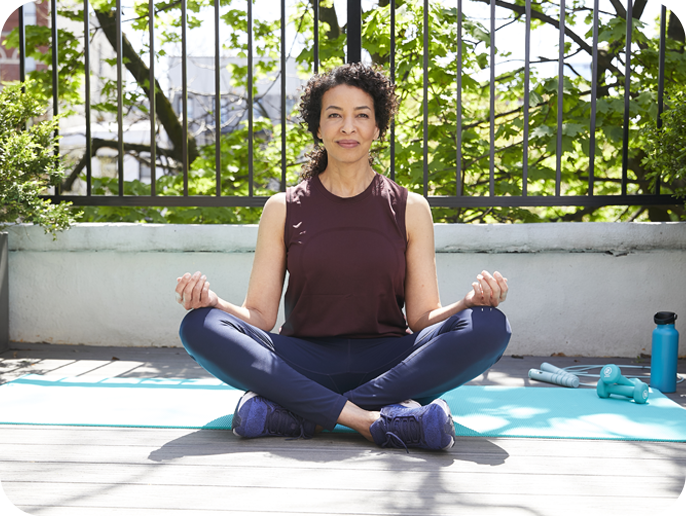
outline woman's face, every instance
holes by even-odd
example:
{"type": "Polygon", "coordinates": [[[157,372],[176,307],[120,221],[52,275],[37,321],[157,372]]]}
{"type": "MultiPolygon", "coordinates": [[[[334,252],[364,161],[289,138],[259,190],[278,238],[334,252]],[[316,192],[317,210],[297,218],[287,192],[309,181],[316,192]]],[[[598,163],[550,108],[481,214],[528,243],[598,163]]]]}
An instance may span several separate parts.
{"type": "Polygon", "coordinates": [[[341,163],[353,163],[363,160],[367,161],[371,144],[379,135],[379,129],[376,124],[373,99],[369,94],[356,87],[343,84],[330,89],[322,96],[322,106],[320,116],[320,125],[317,135],[322,141],[327,152],[329,161],[333,161],[341,163]]]}

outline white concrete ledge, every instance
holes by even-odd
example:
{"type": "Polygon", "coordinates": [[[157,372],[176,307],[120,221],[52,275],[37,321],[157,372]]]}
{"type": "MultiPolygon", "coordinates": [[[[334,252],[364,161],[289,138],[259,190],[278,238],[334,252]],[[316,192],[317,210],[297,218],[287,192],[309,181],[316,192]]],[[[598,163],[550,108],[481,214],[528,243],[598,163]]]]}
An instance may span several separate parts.
{"type": "Polygon", "coordinates": [[[448,253],[534,253],[549,252],[618,253],[642,250],[686,250],[686,223],[564,223],[472,225],[439,224],[435,225],[436,251],[448,253]]]}
{"type": "MultiPolygon", "coordinates": [[[[676,312],[682,333],[680,355],[686,355],[686,339],[683,335],[686,318],[686,223],[569,223],[559,224],[487,225],[435,225],[439,285],[443,305],[462,298],[481,269],[501,271],[509,280],[510,294],[502,308],[511,322],[514,334],[507,354],[533,355],[634,356],[649,352],[654,312],[665,310],[676,312]]],[[[173,289],[179,274],[201,270],[211,279],[213,289],[223,298],[240,305],[246,295],[258,226],[201,225],[79,224],[54,239],[35,226],[19,225],[9,228],[10,341],[127,346],[180,346],[177,330],[185,311],[174,300],[173,289]]]]}
{"type": "Polygon", "coordinates": [[[50,235],[46,236],[41,228],[32,225],[24,224],[7,227],[10,236],[10,251],[52,252],[102,252],[106,251],[127,252],[212,252],[228,253],[254,252],[257,235],[257,225],[182,225],[115,223],[86,223],[75,225],[68,230],[57,234],[55,241],[50,235]]]}
{"type": "MultiPolygon", "coordinates": [[[[686,250],[686,223],[661,222],[657,223],[585,223],[469,225],[465,224],[435,224],[436,252],[441,253],[539,253],[544,252],[621,253],[652,250],[686,250]]],[[[257,225],[174,225],[117,223],[113,224],[78,224],[59,235],[54,241],[39,228],[31,225],[18,225],[10,227],[10,251],[55,252],[59,251],[76,252],[110,251],[125,252],[211,252],[230,253],[253,252],[257,236],[257,225]]]]}

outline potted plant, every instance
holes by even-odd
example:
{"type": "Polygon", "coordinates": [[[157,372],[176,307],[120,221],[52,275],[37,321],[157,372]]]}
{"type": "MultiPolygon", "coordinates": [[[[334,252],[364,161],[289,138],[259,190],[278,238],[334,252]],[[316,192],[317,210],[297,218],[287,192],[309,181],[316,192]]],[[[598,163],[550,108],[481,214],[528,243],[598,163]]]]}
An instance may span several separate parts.
{"type": "MultiPolygon", "coordinates": [[[[54,204],[40,197],[51,186],[58,185],[63,175],[62,157],[55,152],[56,142],[55,130],[58,126],[58,119],[45,119],[46,107],[38,98],[28,93],[31,83],[6,83],[0,93],[0,231],[10,224],[20,222],[37,224],[55,236],[56,232],[66,229],[74,222],[75,215],[67,203],[54,204]]],[[[8,232],[0,232],[0,353],[9,347],[9,297],[8,274],[8,232]]]]}

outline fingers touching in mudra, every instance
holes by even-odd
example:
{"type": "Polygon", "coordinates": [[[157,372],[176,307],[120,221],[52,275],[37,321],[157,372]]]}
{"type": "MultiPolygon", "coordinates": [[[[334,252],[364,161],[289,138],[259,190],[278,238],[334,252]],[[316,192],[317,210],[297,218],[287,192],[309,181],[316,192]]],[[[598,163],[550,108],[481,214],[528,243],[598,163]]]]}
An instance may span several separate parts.
{"type": "Polygon", "coordinates": [[[196,271],[193,275],[186,273],[181,277],[177,278],[177,285],[175,290],[177,302],[187,310],[206,307],[213,307],[217,305],[218,299],[217,295],[209,288],[210,284],[207,280],[206,276],[196,271]]]}
{"type": "Polygon", "coordinates": [[[465,302],[469,307],[476,306],[491,306],[496,307],[507,299],[508,287],[507,280],[497,271],[492,275],[487,271],[483,270],[477,277],[477,281],[472,283],[472,291],[465,296],[465,302]]]}

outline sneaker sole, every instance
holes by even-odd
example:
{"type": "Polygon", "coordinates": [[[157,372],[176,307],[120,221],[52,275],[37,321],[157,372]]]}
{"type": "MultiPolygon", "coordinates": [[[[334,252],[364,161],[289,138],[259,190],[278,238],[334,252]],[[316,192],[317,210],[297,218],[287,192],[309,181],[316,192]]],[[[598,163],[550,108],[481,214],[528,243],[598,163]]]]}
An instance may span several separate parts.
{"type": "Polygon", "coordinates": [[[444,429],[445,433],[449,435],[450,439],[449,444],[441,449],[446,450],[450,449],[454,445],[455,439],[455,431],[454,424],[451,412],[449,407],[446,401],[440,398],[435,400],[430,404],[437,405],[446,413],[447,419],[444,429]]]}

